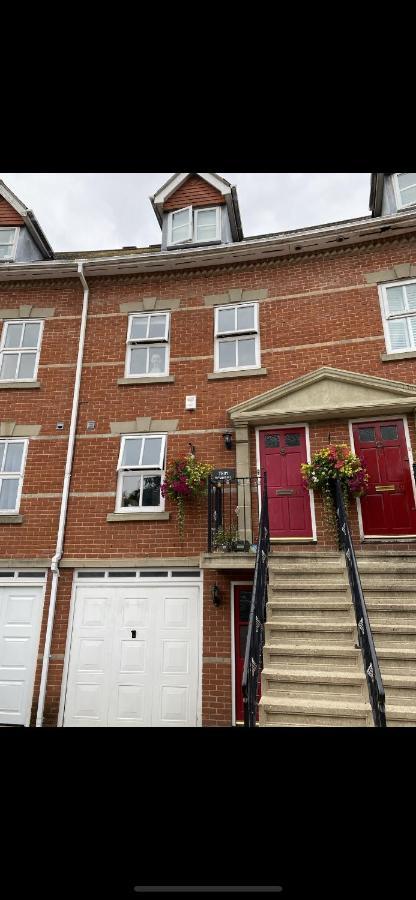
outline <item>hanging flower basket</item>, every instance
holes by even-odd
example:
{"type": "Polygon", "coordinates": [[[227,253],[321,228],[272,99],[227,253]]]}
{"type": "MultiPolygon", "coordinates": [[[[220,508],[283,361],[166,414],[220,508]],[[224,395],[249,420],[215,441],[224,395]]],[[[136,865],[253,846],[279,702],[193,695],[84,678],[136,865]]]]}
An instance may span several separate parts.
{"type": "Polygon", "coordinates": [[[185,458],[174,460],[167,468],[164,481],[161,486],[162,497],[167,497],[176,503],[177,507],[179,533],[182,540],[184,538],[185,503],[207,494],[207,479],[214,467],[208,464],[198,463],[193,455],[189,455],[185,458]]]}
{"type": "Polygon", "coordinates": [[[328,524],[334,526],[334,510],[332,489],[335,479],[339,478],[346,508],[350,497],[360,497],[366,493],[369,477],[363,460],[349,449],[348,444],[331,444],[312,455],[312,463],[301,465],[301,472],[307,489],[311,489],[322,494],[325,511],[327,515],[328,524]]]}

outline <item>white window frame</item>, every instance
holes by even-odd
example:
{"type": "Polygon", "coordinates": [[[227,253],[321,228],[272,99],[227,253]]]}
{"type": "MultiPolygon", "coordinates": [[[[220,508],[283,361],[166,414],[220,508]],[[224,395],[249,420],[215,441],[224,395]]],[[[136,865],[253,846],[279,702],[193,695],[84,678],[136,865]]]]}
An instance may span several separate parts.
{"type": "Polygon", "coordinates": [[[407,319],[416,317],[416,310],[412,311],[406,310],[400,313],[394,314],[389,313],[387,293],[387,289],[393,287],[402,287],[408,284],[416,284],[416,279],[407,279],[381,284],[379,288],[380,306],[387,354],[391,354],[412,352],[416,352],[416,340],[408,327],[408,333],[411,342],[410,346],[402,350],[393,349],[391,343],[389,327],[389,322],[398,319],[407,319]]]}
{"type": "Polygon", "coordinates": [[[25,354],[36,352],[35,366],[33,375],[30,379],[26,376],[22,378],[0,378],[0,382],[5,381],[21,382],[36,381],[39,363],[43,334],[44,324],[44,320],[36,319],[15,319],[11,320],[4,320],[0,344],[0,372],[2,365],[4,355],[19,354],[18,370],[20,362],[20,357],[25,354]],[[25,325],[32,324],[40,325],[38,344],[37,349],[31,348],[6,348],[5,345],[7,331],[9,325],[25,325]]]}
{"type": "Polygon", "coordinates": [[[0,262],[7,262],[14,261],[16,254],[18,239],[20,228],[12,226],[2,226],[0,229],[0,246],[9,246],[11,249],[11,254],[7,257],[0,257],[0,262]],[[10,244],[5,244],[2,240],[2,232],[12,230],[14,227],[15,232],[13,242],[10,244]]]}
{"type": "Polygon", "coordinates": [[[193,241],[193,216],[192,214],[193,210],[192,206],[188,206],[177,210],[172,211],[168,216],[168,245],[179,245],[184,243],[188,243],[193,241]],[[173,218],[175,214],[176,214],[188,211],[188,229],[189,237],[185,239],[173,240],[173,218]]]}
{"type": "MultiPolygon", "coordinates": [[[[397,207],[398,208],[406,208],[411,207],[416,205],[416,200],[409,203],[403,203],[402,200],[400,188],[398,179],[399,175],[406,174],[408,173],[393,173],[393,185],[397,207]]],[[[415,176],[415,186],[416,184],[416,174],[415,176]]]]}
{"type": "Polygon", "coordinates": [[[165,472],[166,446],[166,434],[148,433],[121,435],[119,456],[118,460],[117,469],[116,512],[128,513],[147,512],[157,512],[164,511],[165,505],[165,500],[161,493],[159,506],[145,506],[141,505],[128,507],[129,506],[122,506],[122,478],[124,473],[129,472],[145,475],[156,475],[161,477],[161,483],[162,485],[165,472]],[[144,439],[162,438],[161,449],[159,460],[159,466],[140,465],[130,466],[122,466],[122,459],[126,441],[139,439],[143,439],[143,443],[141,457],[143,456],[144,444],[144,439]]]}
{"type": "Polygon", "coordinates": [[[192,205],[184,208],[170,212],[168,216],[168,228],[167,245],[171,246],[194,243],[200,244],[209,243],[221,240],[221,206],[205,207],[194,208],[192,205]],[[207,212],[213,210],[216,212],[216,234],[215,238],[205,239],[197,239],[197,223],[199,212],[207,212]],[[188,211],[189,217],[189,238],[182,240],[174,241],[172,237],[173,229],[173,218],[176,213],[188,211]]]}
{"type": "Polygon", "coordinates": [[[134,313],[129,316],[126,344],[125,377],[134,379],[141,378],[152,378],[169,374],[170,358],[170,312],[163,310],[158,310],[145,313],[134,313]],[[161,347],[165,348],[165,368],[163,372],[158,373],[149,371],[145,373],[136,374],[130,373],[131,361],[131,350],[137,346],[142,346],[148,348],[147,365],[149,364],[149,351],[151,347],[161,347]],[[166,316],[165,334],[164,337],[151,338],[147,337],[141,338],[131,338],[131,332],[134,318],[149,318],[149,327],[150,325],[150,317],[159,316],[166,316]]]}
{"type": "Polygon", "coordinates": [[[259,323],[259,305],[255,302],[231,304],[215,307],[214,330],[214,371],[218,372],[235,371],[258,368],[260,365],[260,346],[259,323]],[[219,368],[219,344],[228,341],[236,341],[246,335],[255,338],[255,363],[251,365],[238,365],[231,367],[219,368]],[[231,331],[218,331],[218,322],[219,312],[224,310],[239,309],[245,307],[254,307],[254,328],[231,331]]]}
{"type": "Polygon", "coordinates": [[[28,438],[15,438],[1,437],[0,442],[2,444],[6,444],[0,468],[0,481],[19,478],[19,482],[16,500],[16,506],[12,509],[0,509],[0,516],[16,514],[19,512],[22,492],[29,440],[28,438]],[[3,473],[3,467],[6,459],[7,445],[12,444],[13,443],[21,443],[24,445],[23,450],[21,466],[19,473],[3,473]]]}

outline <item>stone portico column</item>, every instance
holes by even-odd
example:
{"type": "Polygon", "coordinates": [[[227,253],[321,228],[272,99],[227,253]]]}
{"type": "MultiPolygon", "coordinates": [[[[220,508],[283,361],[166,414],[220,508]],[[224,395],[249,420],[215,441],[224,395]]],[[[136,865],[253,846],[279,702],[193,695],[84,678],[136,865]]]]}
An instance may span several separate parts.
{"type": "MultiPolygon", "coordinates": [[[[250,482],[247,481],[244,488],[242,484],[238,484],[238,515],[237,513],[238,523],[239,539],[248,541],[252,544],[251,513],[251,489],[250,482]]],[[[236,478],[248,477],[250,473],[249,442],[249,434],[247,425],[239,425],[235,431],[236,453],[236,478]]]]}

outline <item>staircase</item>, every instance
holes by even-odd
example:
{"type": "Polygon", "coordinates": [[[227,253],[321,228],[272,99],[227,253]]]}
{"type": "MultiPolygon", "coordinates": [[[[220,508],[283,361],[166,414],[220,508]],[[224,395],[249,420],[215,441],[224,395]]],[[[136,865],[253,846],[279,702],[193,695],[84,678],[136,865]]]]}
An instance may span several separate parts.
{"type": "MultiPolygon", "coordinates": [[[[373,720],[361,652],[357,645],[357,629],[343,552],[293,553],[276,553],[269,557],[269,584],[259,721],[262,726],[314,726],[373,727],[373,720]]],[[[416,555],[358,553],[357,560],[386,694],[387,725],[416,726],[416,555]]]]}

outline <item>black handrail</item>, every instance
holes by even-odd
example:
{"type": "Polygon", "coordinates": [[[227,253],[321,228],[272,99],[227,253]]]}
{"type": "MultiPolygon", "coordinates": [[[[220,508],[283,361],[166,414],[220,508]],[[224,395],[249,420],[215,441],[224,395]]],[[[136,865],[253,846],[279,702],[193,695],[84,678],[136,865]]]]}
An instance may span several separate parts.
{"type": "Polygon", "coordinates": [[[208,539],[207,544],[209,553],[218,552],[250,552],[250,548],[257,542],[257,531],[259,526],[258,505],[261,483],[260,476],[233,477],[219,480],[210,475],[208,479],[208,501],[207,505],[208,519],[208,539]]]}
{"type": "Polygon", "coordinates": [[[359,643],[362,655],[375,727],[386,727],[385,702],[385,694],[371,628],[365,602],[354,548],[348,521],[340,480],[338,478],[334,480],[334,496],[337,520],[340,548],[344,551],[354,607],[359,643]]]}
{"type": "Polygon", "coordinates": [[[267,476],[264,472],[263,482],[262,505],[259,526],[259,534],[257,546],[253,588],[250,611],[246,645],[242,684],[244,711],[244,727],[255,727],[257,718],[259,677],[261,673],[263,663],[264,625],[266,612],[268,572],[268,557],[270,544],[267,487],[267,476]]]}

